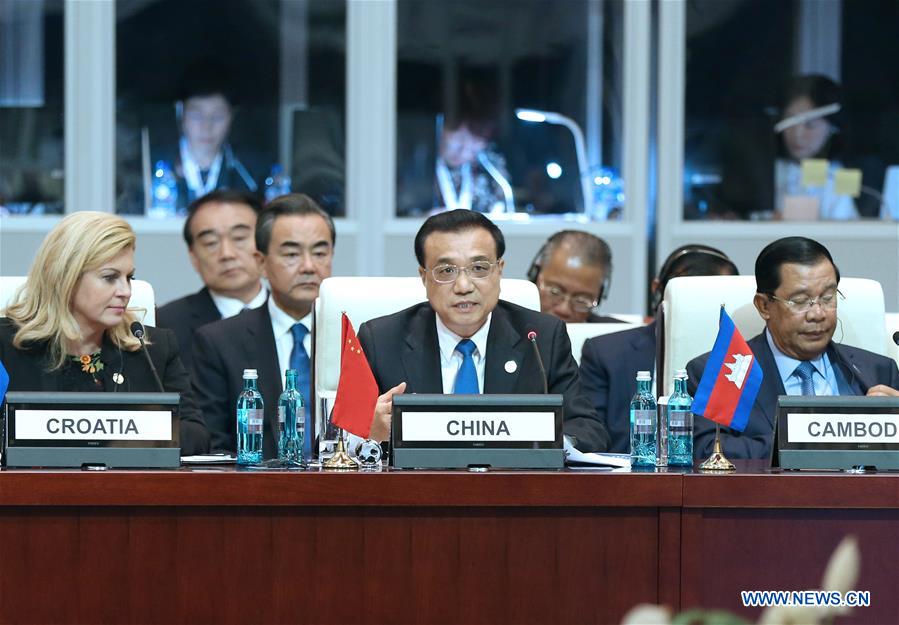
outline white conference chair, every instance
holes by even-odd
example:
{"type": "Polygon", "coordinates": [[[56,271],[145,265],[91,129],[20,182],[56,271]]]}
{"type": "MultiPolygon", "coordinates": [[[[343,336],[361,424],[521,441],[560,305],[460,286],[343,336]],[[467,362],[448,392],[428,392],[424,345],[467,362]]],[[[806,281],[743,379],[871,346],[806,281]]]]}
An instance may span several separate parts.
{"type": "MultiPolygon", "coordinates": [[[[152,285],[148,282],[141,280],[133,280],[132,285],[132,296],[128,306],[141,322],[149,326],[155,326],[155,295],[152,285]]],[[[0,276],[0,316],[13,299],[19,287],[25,283],[27,277],[21,276],[0,276]]]]}
{"type": "MultiPolygon", "coordinates": [[[[623,331],[643,326],[642,318],[638,323],[567,323],[566,326],[571,344],[572,354],[579,367],[582,354],[583,344],[589,339],[594,337],[623,331]]],[[[617,318],[621,315],[615,315],[617,318]]]]}
{"type": "Polygon", "coordinates": [[[644,315],[633,313],[623,313],[607,312],[603,311],[602,314],[610,316],[629,324],[645,325],[644,319],[645,319],[644,315]]]}
{"type": "MultiPolygon", "coordinates": [[[[426,300],[425,289],[419,277],[332,277],[323,281],[314,308],[314,345],[313,349],[315,398],[314,411],[316,433],[326,441],[334,435],[334,431],[322,416],[329,415],[338,388],[341,354],[341,313],[346,312],[356,332],[364,322],[374,318],[394,313],[426,300]]],[[[539,293],[536,286],[528,280],[514,279],[502,279],[500,287],[500,298],[534,310],[540,311],[539,293]]]]}
{"type": "MultiPolygon", "coordinates": [[[[663,373],[664,387],[668,395],[672,392],[674,371],[685,367],[690,360],[712,349],[718,329],[719,310],[722,303],[745,339],[749,340],[763,330],[765,324],[752,303],[756,290],[755,276],[705,276],[673,278],[666,286],[664,298],[665,322],[665,347],[663,373]]],[[[879,281],[858,278],[842,278],[839,287],[845,298],[838,305],[838,322],[833,341],[865,349],[886,356],[885,311],[883,291],[879,281]]]]}
{"type": "MultiPolygon", "coordinates": [[[[315,383],[317,401],[335,397],[339,379],[341,350],[341,313],[346,312],[357,332],[364,321],[397,312],[415,304],[426,300],[426,292],[419,277],[331,277],[322,282],[318,298],[315,303],[315,331],[314,335],[315,383]]],[[[500,298],[534,310],[540,311],[539,294],[536,286],[527,280],[515,279],[502,279],[500,290],[500,298]]]]}

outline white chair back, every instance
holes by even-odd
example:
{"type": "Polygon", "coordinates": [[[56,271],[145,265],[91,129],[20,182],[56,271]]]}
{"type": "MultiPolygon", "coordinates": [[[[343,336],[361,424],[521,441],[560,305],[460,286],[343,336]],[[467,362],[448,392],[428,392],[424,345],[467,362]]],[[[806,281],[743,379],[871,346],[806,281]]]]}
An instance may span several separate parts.
{"type": "MultiPolygon", "coordinates": [[[[129,305],[129,309],[135,309],[133,311],[141,322],[149,326],[155,326],[155,295],[152,285],[148,282],[141,280],[133,280],[132,285],[132,295],[129,305]]],[[[0,276],[0,316],[12,301],[19,287],[26,283],[26,276],[0,276]]]]}
{"type": "MultiPolygon", "coordinates": [[[[320,398],[333,396],[336,391],[339,379],[341,351],[341,313],[346,312],[357,332],[364,321],[397,312],[427,299],[420,277],[332,277],[323,281],[315,305],[315,377],[316,395],[320,398]]],[[[505,300],[535,310],[540,310],[538,290],[534,284],[526,280],[516,279],[502,279],[499,296],[505,300]]]]}
{"type": "Polygon", "coordinates": [[[636,313],[617,313],[613,312],[609,313],[603,311],[602,315],[608,315],[629,324],[645,325],[643,315],[636,313]]]}
{"type": "Polygon", "coordinates": [[[636,323],[567,323],[566,326],[571,344],[572,354],[578,365],[580,365],[583,345],[587,340],[594,337],[623,331],[639,327],[645,325],[642,320],[636,323]]]}
{"type": "MultiPolygon", "coordinates": [[[[684,368],[691,359],[711,350],[717,335],[720,304],[724,304],[726,310],[745,339],[749,340],[764,329],[764,323],[753,304],[756,287],[754,276],[704,276],[674,278],[666,286],[664,299],[665,323],[664,387],[669,395],[673,390],[673,374],[676,369],[684,368]]],[[[834,337],[834,341],[882,354],[886,353],[884,293],[879,282],[860,278],[841,278],[839,289],[846,298],[839,303],[837,328],[834,337]]]]}

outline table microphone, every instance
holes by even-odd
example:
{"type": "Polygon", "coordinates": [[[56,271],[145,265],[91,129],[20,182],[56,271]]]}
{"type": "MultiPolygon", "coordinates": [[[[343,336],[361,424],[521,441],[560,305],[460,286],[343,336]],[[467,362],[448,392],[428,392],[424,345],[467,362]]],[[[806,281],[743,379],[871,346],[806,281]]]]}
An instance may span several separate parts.
{"type": "Polygon", "coordinates": [[[139,341],[141,345],[141,349],[149,365],[155,381],[158,387],[160,393],[166,392],[161,382],[156,369],[150,357],[143,339],[144,335],[144,328],[140,321],[134,321],[130,326],[130,331],[139,341]]]}
{"type": "Polygon", "coordinates": [[[547,378],[543,362],[542,361],[536,341],[537,337],[537,333],[533,330],[528,332],[527,337],[532,344],[537,361],[542,377],[544,394],[548,394],[548,389],[547,378]]]}

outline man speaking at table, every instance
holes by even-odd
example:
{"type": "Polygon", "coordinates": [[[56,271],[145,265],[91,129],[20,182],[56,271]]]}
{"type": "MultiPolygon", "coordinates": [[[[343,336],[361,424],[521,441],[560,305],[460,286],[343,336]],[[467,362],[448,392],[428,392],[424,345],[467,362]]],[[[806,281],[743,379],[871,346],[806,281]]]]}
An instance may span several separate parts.
{"type": "Polygon", "coordinates": [[[545,385],[529,334],[533,332],[544,365],[548,393],[563,395],[563,432],[580,451],[606,451],[609,440],[608,431],[580,387],[577,368],[564,324],[558,319],[499,299],[505,244],[501,230],[481,213],[460,209],[434,215],[424,223],[415,237],[415,252],[428,301],[387,316],[368,321],[362,325],[358,335],[381,394],[376,403],[370,437],[381,441],[389,439],[393,395],[401,393],[541,393],[545,385]]]}
{"type": "MultiPolygon", "coordinates": [[[[778,395],[899,395],[899,372],[895,362],[886,357],[861,349],[833,342],[832,338],[837,324],[837,305],[842,296],[838,289],[840,274],[828,250],[818,242],[804,237],[787,237],[772,242],[761,251],[754,266],[757,288],[753,303],[765,322],[766,330],[747,342],[763,372],[762,383],[743,433],[722,427],[721,440],[725,455],[730,459],[769,458],[772,441],[778,395]]],[[[715,424],[696,415],[694,430],[694,455],[698,458],[709,457],[715,437],[715,424]]],[[[688,366],[690,394],[694,396],[709,354],[691,360],[688,366]]]]}

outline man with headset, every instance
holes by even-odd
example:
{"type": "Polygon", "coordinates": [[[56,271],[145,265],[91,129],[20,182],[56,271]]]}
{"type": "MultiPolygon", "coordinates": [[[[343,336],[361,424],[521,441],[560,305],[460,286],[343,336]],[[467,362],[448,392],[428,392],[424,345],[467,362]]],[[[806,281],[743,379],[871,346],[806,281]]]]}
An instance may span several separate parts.
{"type": "MultiPolygon", "coordinates": [[[[629,403],[636,391],[636,373],[641,370],[654,371],[656,359],[656,321],[645,326],[592,338],[584,343],[580,368],[581,385],[600,414],[606,421],[611,439],[609,451],[615,453],[630,453],[629,403]]],[[[694,244],[677,248],[668,256],[651,286],[652,296],[652,309],[656,310],[662,299],[666,285],[673,278],[683,276],[738,275],[737,267],[723,252],[709,246],[694,244]]]]}
{"type": "Polygon", "coordinates": [[[259,192],[255,177],[237,156],[229,140],[235,113],[235,98],[227,87],[228,75],[224,68],[211,61],[200,61],[186,71],[175,110],[179,134],[176,150],[168,146],[154,151],[153,163],[160,159],[171,163],[177,184],[177,208],[181,213],[193,201],[217,189],[233,189],[251,193],[259,192]]]}
{"type": "MultiPolygon", "coordinates": [[[[899,370],[893,360],[885,356],[833,341],[838,322],[837,309],[842,295],[839,290],[840,273],[829,251],[817,241],[803,237],[786,237],[767,244],[755,261],[756,293],[752,302],[765,323],[765,330],[747,342],[761,368],[763,378],[745,429],[740,432],[721,426],[721,446],[730,459],[764,459],[770,457],[779,395],[825,396],[842,395],[899,396],[899,370]]],[[[716,428],[713,422],[697,415],[694,424],[694,457],[704,459],[712,453],[716,428]]],[[[709,356],[708,352],[687,364],[689,392],[694,396],[709,356]]]]}
{"type": "Polygon", "coordinates": [[[527,278],[537,285],[540,293],[541,312],[553,315],[568,323],[623,322],[615,317],[598,315],[594,310],[608,294],[612,268],[611,251],[608,244],[602,239],[584,231],[564,230],[553,234],[542,246],[533,260],[527,272],[527,278]]]}

